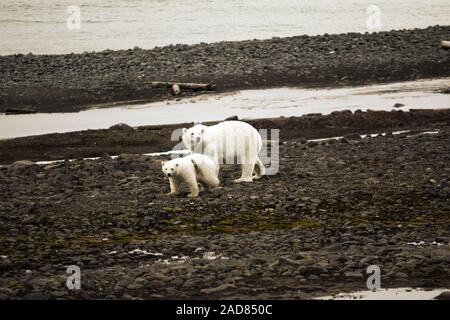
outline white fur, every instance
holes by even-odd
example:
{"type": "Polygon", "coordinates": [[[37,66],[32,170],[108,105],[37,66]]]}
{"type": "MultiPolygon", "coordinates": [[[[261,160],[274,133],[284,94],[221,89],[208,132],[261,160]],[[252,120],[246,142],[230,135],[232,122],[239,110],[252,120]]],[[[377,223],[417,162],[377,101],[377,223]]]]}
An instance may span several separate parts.
{"type": "Polygon", "coordinates": [[[218,174],[218,165],[211,159],[207,156],[200,154],[192,154],[184,157],[162,162],[162,170],[167,177],[169,178],[171,191],[170,194],[178,194],[181,183],[186,183],[190,190],[189,197],[197,197],[199,192],[198,183],[199,183],[206,189],[214,188],[219,185],[218,174]]]}
{"type": "Polygon", "coordinates": [[[191,150],[192,153],[201,153],[207,155],[218,164],[229,163],[240,164],[242,169],[242,176],[234,182],[251,182],[255,179],[259,178],[265,174],[265,169],[258,155],[262,147],[262,142],[261,135],[254,127],[247,123],[239,121],[226,121],[209,127],[201,124],[198,124],[189,129],[184,128],[182,137],[184,145],[191,150]],[[255,176],[252,175],[255,169],[255,176]]]}

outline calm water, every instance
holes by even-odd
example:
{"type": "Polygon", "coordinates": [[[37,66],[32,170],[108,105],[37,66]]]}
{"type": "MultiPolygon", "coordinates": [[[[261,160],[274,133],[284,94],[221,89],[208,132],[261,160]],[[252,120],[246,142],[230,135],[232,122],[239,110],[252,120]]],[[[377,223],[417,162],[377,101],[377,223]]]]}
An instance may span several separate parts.
{"type": "Polygon", "coordinates": [[[310,113],[319,113],[328,114],[333,111],[347,109],[354,111],[358,109],[392,110],[395,103],[401,103],[405,105],[400,109],[406,111],[412,108],[424,108],[429,109],[450,108],[450,98],[448,94],[442,94],[438,91],[448,87],[450,78],[425,80],[378,85],[329,89],[279,88],[260,90],[247,90],[224,94],[214,94],[183,99],[179,101],[158,102],[109,108],[93,109],[76,113],[64,113],[12,115],[0,115],[0,139],[57,132],[63,132],[107,128],[112,125],[123,122],[133,126],[159,124],[174,124],[182,122],[211,121],[222,120],[229,116],[236,115],[241,119],[267,118],[285,116],[299,116],[310,113]]]}
{"type": "Polygon", "coordinates": [[[350,32],[360,32],[420,27],[439,24],[450,25],[450,0],[349,0],[345,1],[325,0],[151,0],[0,0],[0,54],[27,53],[62,53],[132,48],[136,46],[146,48],[177,43],[185,43],[214,42],[224,40],[258,39],[296,35],[350,32]],[[78,5],[81,11],[81,29],[69,30],[66,21],[70,15],[65,11],[69,5],[78,5]],[[367,10],[370,4],[376,4],[381,11],[380,19],[381,27],[377,29],[368,29],[367,24],[368,15],[367,10]]]}

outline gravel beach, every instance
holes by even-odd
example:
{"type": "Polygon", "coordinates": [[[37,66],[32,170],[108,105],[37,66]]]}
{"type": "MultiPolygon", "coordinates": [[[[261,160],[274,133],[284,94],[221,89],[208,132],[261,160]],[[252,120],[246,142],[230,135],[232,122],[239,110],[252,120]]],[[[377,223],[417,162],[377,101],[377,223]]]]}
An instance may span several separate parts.
{"type": "MultiPolygon", "coordinates": [[[[28,110],[40,112],[66,112],[83,110],[90,105],[126,101],[153,101],[171,98],[167,90],[151,88],[148,81],[175,81],[216,83],[219,92],[241,89],[281,86],[333,86],[409,80],[450,75],[450,53],[439,45],[441,41],[450,39],[450,26],[435,26],[423,29],[405,30],[362,34],[354,33],[313,36],[302,36],[257,40],[190,45],[173,45],[146,50],[138,48],[118,51],[88,52],[81,54],[47,55],[19,54],[0,57],[0,112],[4,112],[7,108],[28,110]]],[[[198,94],[187,91],[183,94],[198,94]]]]}
{"type": "MultiPolygon", "coordinates": [[[[428,110],[421,109],[401,110],[399,101],[393,101],[393,111],[335,111],[328,115],[316,113],[297,117],[248,120],[256,129],[280,129],[279,171],[253,183],[237,184],[231,182],[241,174],[238,166],[224,166],[220,173],[221,189],[201,193],[198,198],[187,198],[187,189],[176,196],[169,196],[169,183],[161,171],[160,160],[170,159],[168,155],[150,156],[145,154],[171,150],[177,142],[170,139],[173,129],[193,126],[189,123],[133,127],[120,123],[108,129],[80,131],[0,140],[0,299],[306,299],[366,289],[366,268],[371,265],[381,266],[381,288],[419,287],[425,289],[450,288],[450,109],[428,110]],[[81,271],[81,290],[69,290],[66,285],[68,265],[77,265],[81,271]],[[63,160],[37,165],[37,161],[63,160]]],[[[450,51],[440,47],[441,40],[450,40],[450,26],[435,26],[423,29],[295,37],[189,45],[173,45],[147,50],[139,49],[56,55],[19,54],[0,57],[0,113],[13,109],[32,112],[75,112],[89,108],[127,102],[131,103],[177,99],[165,89],[150,87],[150,81],[173,81],[215,83],[219,93],[243,89],[294,86],[314,87],[360,85],[450,76],[450,51]]],[[[207,93],[183,91],[181,97],[207,93]]]]}
{"type": "MultiPolygon", "coordinates": [[[[233,184],[232,180],[240,174],[237,166],[223,167],[220,176],[222,189],[203,193],[196,199],[186,199],[187,190],[177,197],[168,196],[169,184],[157,162],[165,157],[153,157],[130,153],[141,153],[146,131],[160,137],[159,149],[168,150],[171,127],[139,128],[117,149],[105,148],[105,152],[128,151],[113,160],[105,154],[97,160],[78,160],[39,166],[27,161],[20,161],[0,169],[0,299],[79,298],[212,299],[216,298],[263,299],[309,298],[366,289],[365,269],[372,264],[380,265],[382,274],[381,287],[401,287],[450,288],[450,110],[405,112],[339,112],[328,116],[312,115],[296,118],[257,120],[255,126],[281,129],[279,173],[250,184],[233,184]],[[81,267],[81,290],[67,290],[66,285],[66,269],[69,264],[81,267]],[[314,142],[307,139],[341,135],[345,138],[314,142]],[[361,138],[360,133],[389,132],[385,135],[361,138]],[[389,133],[398,129],[411,131],[393,135],[389,133]],[[133,136],[137,146],[133,149],[133,136]]],[[[11,152],[22,143],[22,151],[41,139],[37,149],[52,137],[67,137],[69,143],[77,134],[94,139],[109,134],[109,130],[67,134],[1,141],[3,163],[32,158],[20,153],[7,159],[3,150],[11,152]]],[[[76,157],[91,155],[85,142],[82,148],[72,145],[76,157]]],[[[57,157],[70,155],[67,148],[57,157]]]]}
{"type": "MultiPolygon", "coordinates": [[[[114,156],[124,153],[136,153],[140,154],[164,152],[172,149],[178,141],[171,141],[171,134],[176,129],[193,126],[193,122],[174,125],[166,125],[144,126],[134,128],[119,124],[107,129],[78,131],[78,132],[59,133],[0,140],[0,165],[7,165],[19,160],[44,161],[98,157],[104,155],[114,156]]],[[[365,134],[406,130],[425,130],[439,127],[443,124],[450,123],[450,109],[432,110],[415,109],[407,113],[401,110],[391,111],[384,111],[352,112],[348,110],[336,111],[328,115],[310,114],[299,117],[283,117],[279,118],[246,120],[257,129],[280,129],[280,142],[296,139],[316,139],[340,136],[353,133],[365,134]]],[[[204,124],[212,125],[214,122],[204,124]]]]}

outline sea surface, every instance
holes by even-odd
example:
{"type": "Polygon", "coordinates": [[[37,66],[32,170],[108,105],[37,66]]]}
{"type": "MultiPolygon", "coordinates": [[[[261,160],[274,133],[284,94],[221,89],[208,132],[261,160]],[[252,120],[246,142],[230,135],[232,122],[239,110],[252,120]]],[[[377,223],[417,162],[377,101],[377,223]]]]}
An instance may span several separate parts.
{"type": "Polygon", "coordinates": [[[126,49],[135,47],[148,48],[179,43],[187,44],[228,40],[262,39],[306,34],[313,35],[328,33],[363,32],[409,28],[421,28],[433,25],[450,25],[450,0],[339,0],[148,0],[0,0],[0,55],[20,53],[48,53],[52,54],[91,51],[99,51],[107,49],[126,49]]]}

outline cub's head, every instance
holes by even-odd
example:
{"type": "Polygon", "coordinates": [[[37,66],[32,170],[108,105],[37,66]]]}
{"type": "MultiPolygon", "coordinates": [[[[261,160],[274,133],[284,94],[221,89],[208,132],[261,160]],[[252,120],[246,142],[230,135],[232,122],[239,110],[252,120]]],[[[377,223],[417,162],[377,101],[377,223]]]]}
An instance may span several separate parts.
{"type": "Polygon", "coordinates": [[[169,178],[177,175],[177,172],[179,168],[179,163],[175,163],[174,161],[162,161],[161,164],[163,173],[169,178]]]}
{"type": "Polygon", "coordinates": [[[207,127],[207,126],[201,124],[197,124],[192,127],[188,129],[184,128],[182,129],[183,131],[182,139],[185,146],[187,148],[192,151],[197,148],[197,147],[202,145],[204,134],[207,127]]]}

